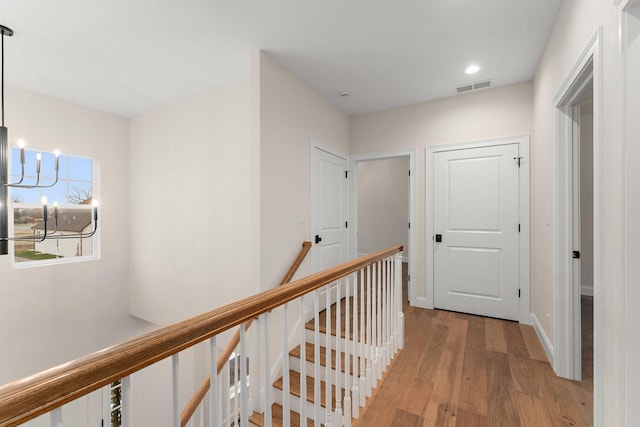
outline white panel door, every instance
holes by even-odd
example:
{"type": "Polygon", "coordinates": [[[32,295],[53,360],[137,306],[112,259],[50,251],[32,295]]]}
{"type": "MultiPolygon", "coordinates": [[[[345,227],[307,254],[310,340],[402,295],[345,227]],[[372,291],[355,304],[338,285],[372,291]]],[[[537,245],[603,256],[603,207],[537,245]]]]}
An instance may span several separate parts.
{"type": "Polygon", "coordinates": [[[348,237],[347,224],[348,216],[347,181],[346,177],[347,163],[346,159],[317,148],[313,148],[312,189],[312,217],[314,246],[313,250],[314,270],[316,272],[335,266],[348,260],[348,237]]]}
{"type": "Polygon", "coordinates": [[[518,153],[518,143],[448,151],[434,153],[434,304],[437,308],[506,319],[517,320],[519,316],[518,195],[519,180],[518,153]]]}

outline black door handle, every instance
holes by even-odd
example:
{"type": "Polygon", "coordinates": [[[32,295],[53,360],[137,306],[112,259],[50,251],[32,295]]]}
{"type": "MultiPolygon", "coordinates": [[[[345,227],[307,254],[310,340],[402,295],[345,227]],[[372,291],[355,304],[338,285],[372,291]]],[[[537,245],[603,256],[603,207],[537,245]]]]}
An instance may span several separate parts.
{"type": "Polygon", "coordinates": [[[317,244],[322,241],[322,238],[318,235],[316,235],[315,238],[315,243],[317,244]]]}
{"type": "Polygon", "coordinates": [[[435,242],[439,243],[442,242],[442,235],[440,234],[436,234],[435,237],[435,242]]]}

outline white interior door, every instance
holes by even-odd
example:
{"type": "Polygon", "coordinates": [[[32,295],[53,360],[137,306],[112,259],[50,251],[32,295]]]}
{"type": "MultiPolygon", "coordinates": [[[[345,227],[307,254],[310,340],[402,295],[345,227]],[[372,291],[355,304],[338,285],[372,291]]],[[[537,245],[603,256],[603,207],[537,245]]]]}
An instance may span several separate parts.
{"type": "Polygon", "coordinates": [[[518,225],[519,149],[518,144],[500,145],[438,152],[434,153],[434,237],[434,307],[443,309],[506,319],[519,320],[519,286],[518,225]]]}
{"type": "MultiPolygon", "coordinates": [[[[346,172],[347,168],[347,159],[318,148],[314,146],[312,159],[312,232],[314,241],[313,256],[315,272],[335,266],[348,260],[348,192],[346,172]]],[[[336,297],[332,297],[333,303],[336,297]]],[[[323,307],[325,303],[322,297],[323,307]]]]}

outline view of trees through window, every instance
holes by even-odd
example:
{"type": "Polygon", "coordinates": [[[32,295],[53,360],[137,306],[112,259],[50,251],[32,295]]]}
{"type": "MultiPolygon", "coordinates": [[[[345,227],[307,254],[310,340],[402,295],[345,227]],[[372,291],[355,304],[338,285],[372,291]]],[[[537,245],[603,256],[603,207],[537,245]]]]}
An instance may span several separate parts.
{"type": "Polygon", "coordinates": [[[14,262],[18,263],[40,261],[54,261],[61,258],[84,257],[94,255],[93,238],[71,238],[70,234],[89,233],[93,230],[92,213],[93,191],[93,159],[61,154],[58,159],[58,180],[56,184],[55,159],[54,153],[41,152],[40,168],[41,172],[39,182],[36,172],[38,160],[36,151],[25,150],[24,176],[22,172],[20,149],[15,147],[11,149],[10,183],[16,183],[22,180],[21,185],[33,186],[37,183],[47,188],[30,188],[10,187],[10,199],[12,206],[13,221],[14,251],[14,262]],[[42,204],[42,197],[47,197],[48,206],[47,235],[60,237],[70,236],[66,238],[39,240],[44,232],[44,222],[42,204]],[[58,213],[56,221],[54,207],[57,203],[58,213]]]}

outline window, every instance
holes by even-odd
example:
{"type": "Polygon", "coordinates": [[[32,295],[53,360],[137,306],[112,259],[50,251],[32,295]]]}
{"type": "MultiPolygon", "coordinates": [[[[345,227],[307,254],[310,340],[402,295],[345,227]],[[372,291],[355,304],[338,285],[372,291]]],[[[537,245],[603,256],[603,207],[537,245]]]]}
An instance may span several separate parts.
{"type": "Polygon", "coordinates": [[[36,173],[38,152],[30,150],[24,150],[24,174],[22,169],[20,149],[12,146],[9,179],[11,183],[21,182],[22,185],[32,185],[48,186],[44,188],[32,188],[10,187],[9,195],[11,204],[10,219],[14,229],[9,233],[17,239],[13,241],[13,263],[25,266],[35,263],[65,262],[71,260],[94,258],[96,251],[94,237],[80,238],[80,234],[89,235],[94,229],[92,206],[94,191],[94,161],[90,158],[62,154],[58,158],[58,178],[57,183],[55,170],[56,158],[54,153],[42,152],[39,182],[36,173]],[[42,203],[42,197],[46,197],[48,205],[47,233],[48,239],[40,240],[45,231],[42,203]]]}

